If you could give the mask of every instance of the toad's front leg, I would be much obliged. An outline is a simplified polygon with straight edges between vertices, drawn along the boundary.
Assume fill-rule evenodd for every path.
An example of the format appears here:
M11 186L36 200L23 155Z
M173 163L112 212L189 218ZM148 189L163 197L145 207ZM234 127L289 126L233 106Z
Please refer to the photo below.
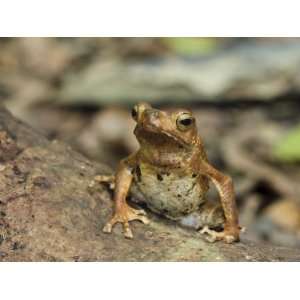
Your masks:
M228 243L239 241L239 236L241 228L238 222L238 213L235 200L235 195L231 178L223 174L206 162L202 162L201 169L204 173L207 176L211 179L217 188L220 195L220 201L224 212L225 218L224 231L220 233L215 233L207 228L204 228L203 233L210 235L213 239L218 240L223 240Z
M206 236L206 240L210 242L214 242L219 240L223 240L227 242L227 243L231 243L237 241L236 237L233 235L229 234L225 231L218 232L214 230L210 229L208 225L205 225L200 232L202 234ZM245 231L245 227L240 227L239 225L239 229L238 232L243 232Z
M127 204L126 200L133 178L133 177L129 163L131 158L122 161L119 166L118 170L116 174L114 195L115 209L114 213L111 219L106 224L103 229L103 232L107 233L111 233L113 226L117 223L121 223L123 226L124 236L127 238L133 238L132 232L130 228L129 222L134 220L138 220L146 224L150 223L144 211L145 210L140 210L134 209Z

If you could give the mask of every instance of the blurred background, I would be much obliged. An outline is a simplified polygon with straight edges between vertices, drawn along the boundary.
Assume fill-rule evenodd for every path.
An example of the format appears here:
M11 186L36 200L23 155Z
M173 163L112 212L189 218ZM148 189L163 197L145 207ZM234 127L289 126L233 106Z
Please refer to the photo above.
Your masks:
M15 115L50 138L63 140L92 160L104 162L114 168L120 159L135 150L137 146L133 133L134 123L129 115L133 104L140 101L147 101L159 108L178 106L192 109L195 113L200 134L204 141L210 162L234 178L241 223L247 230L243 237L253 240L291 247L300 247L300 51L300 39L296 38L0 38L0 100Z

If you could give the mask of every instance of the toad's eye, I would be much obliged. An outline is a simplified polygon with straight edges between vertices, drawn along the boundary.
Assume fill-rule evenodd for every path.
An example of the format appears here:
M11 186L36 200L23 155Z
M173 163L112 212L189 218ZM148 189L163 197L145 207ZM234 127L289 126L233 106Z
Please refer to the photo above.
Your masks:
M137 106L135 106L132 108L131 115L134 120L137 120L138 115L138 111Z
M182 113L177 119L176 123L179 130L184 131L188 129L193 125L195 120L194 119L191 115L187 113Z

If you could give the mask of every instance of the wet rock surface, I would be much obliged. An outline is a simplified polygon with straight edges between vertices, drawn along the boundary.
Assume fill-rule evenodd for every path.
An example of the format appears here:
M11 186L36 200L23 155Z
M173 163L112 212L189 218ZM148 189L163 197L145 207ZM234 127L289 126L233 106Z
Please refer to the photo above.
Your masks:
M173 223L163 220L156 216L150 215L152 221L149 227L139 223L133 223L134 240L125 240L118 225L113 235L105 235L101 230L112 211L112 204L111 196L106 187L100 185L93 189L89 189L89 183L97 173L110 173L109 168L104 165L92 162L63 143L56 141L49 141L40 134L14 118L6 109L0 107L0 131L5 147L1 147L1 153L5 159L1 162L0 181L0 261L300 261L300 251L296 249L290 249L259 244L242 239L242 242L232 245L222 243L208 244L197 232L189 231L179 227Z

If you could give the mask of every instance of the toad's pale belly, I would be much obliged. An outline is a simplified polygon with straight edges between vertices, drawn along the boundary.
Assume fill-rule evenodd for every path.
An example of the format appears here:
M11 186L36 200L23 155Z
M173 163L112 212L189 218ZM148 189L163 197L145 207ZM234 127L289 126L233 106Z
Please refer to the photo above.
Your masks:
M131 189L131 193L136 200L144 202L152 210L174 220L179 219L183 216L197 210L198 208L205 200L204 196L208 188L207 180L200 175L194 174L188 174L184 172L173 172L170 170L167 171L156 167L151 168L149 165L140 164L134 171L134 179Z

